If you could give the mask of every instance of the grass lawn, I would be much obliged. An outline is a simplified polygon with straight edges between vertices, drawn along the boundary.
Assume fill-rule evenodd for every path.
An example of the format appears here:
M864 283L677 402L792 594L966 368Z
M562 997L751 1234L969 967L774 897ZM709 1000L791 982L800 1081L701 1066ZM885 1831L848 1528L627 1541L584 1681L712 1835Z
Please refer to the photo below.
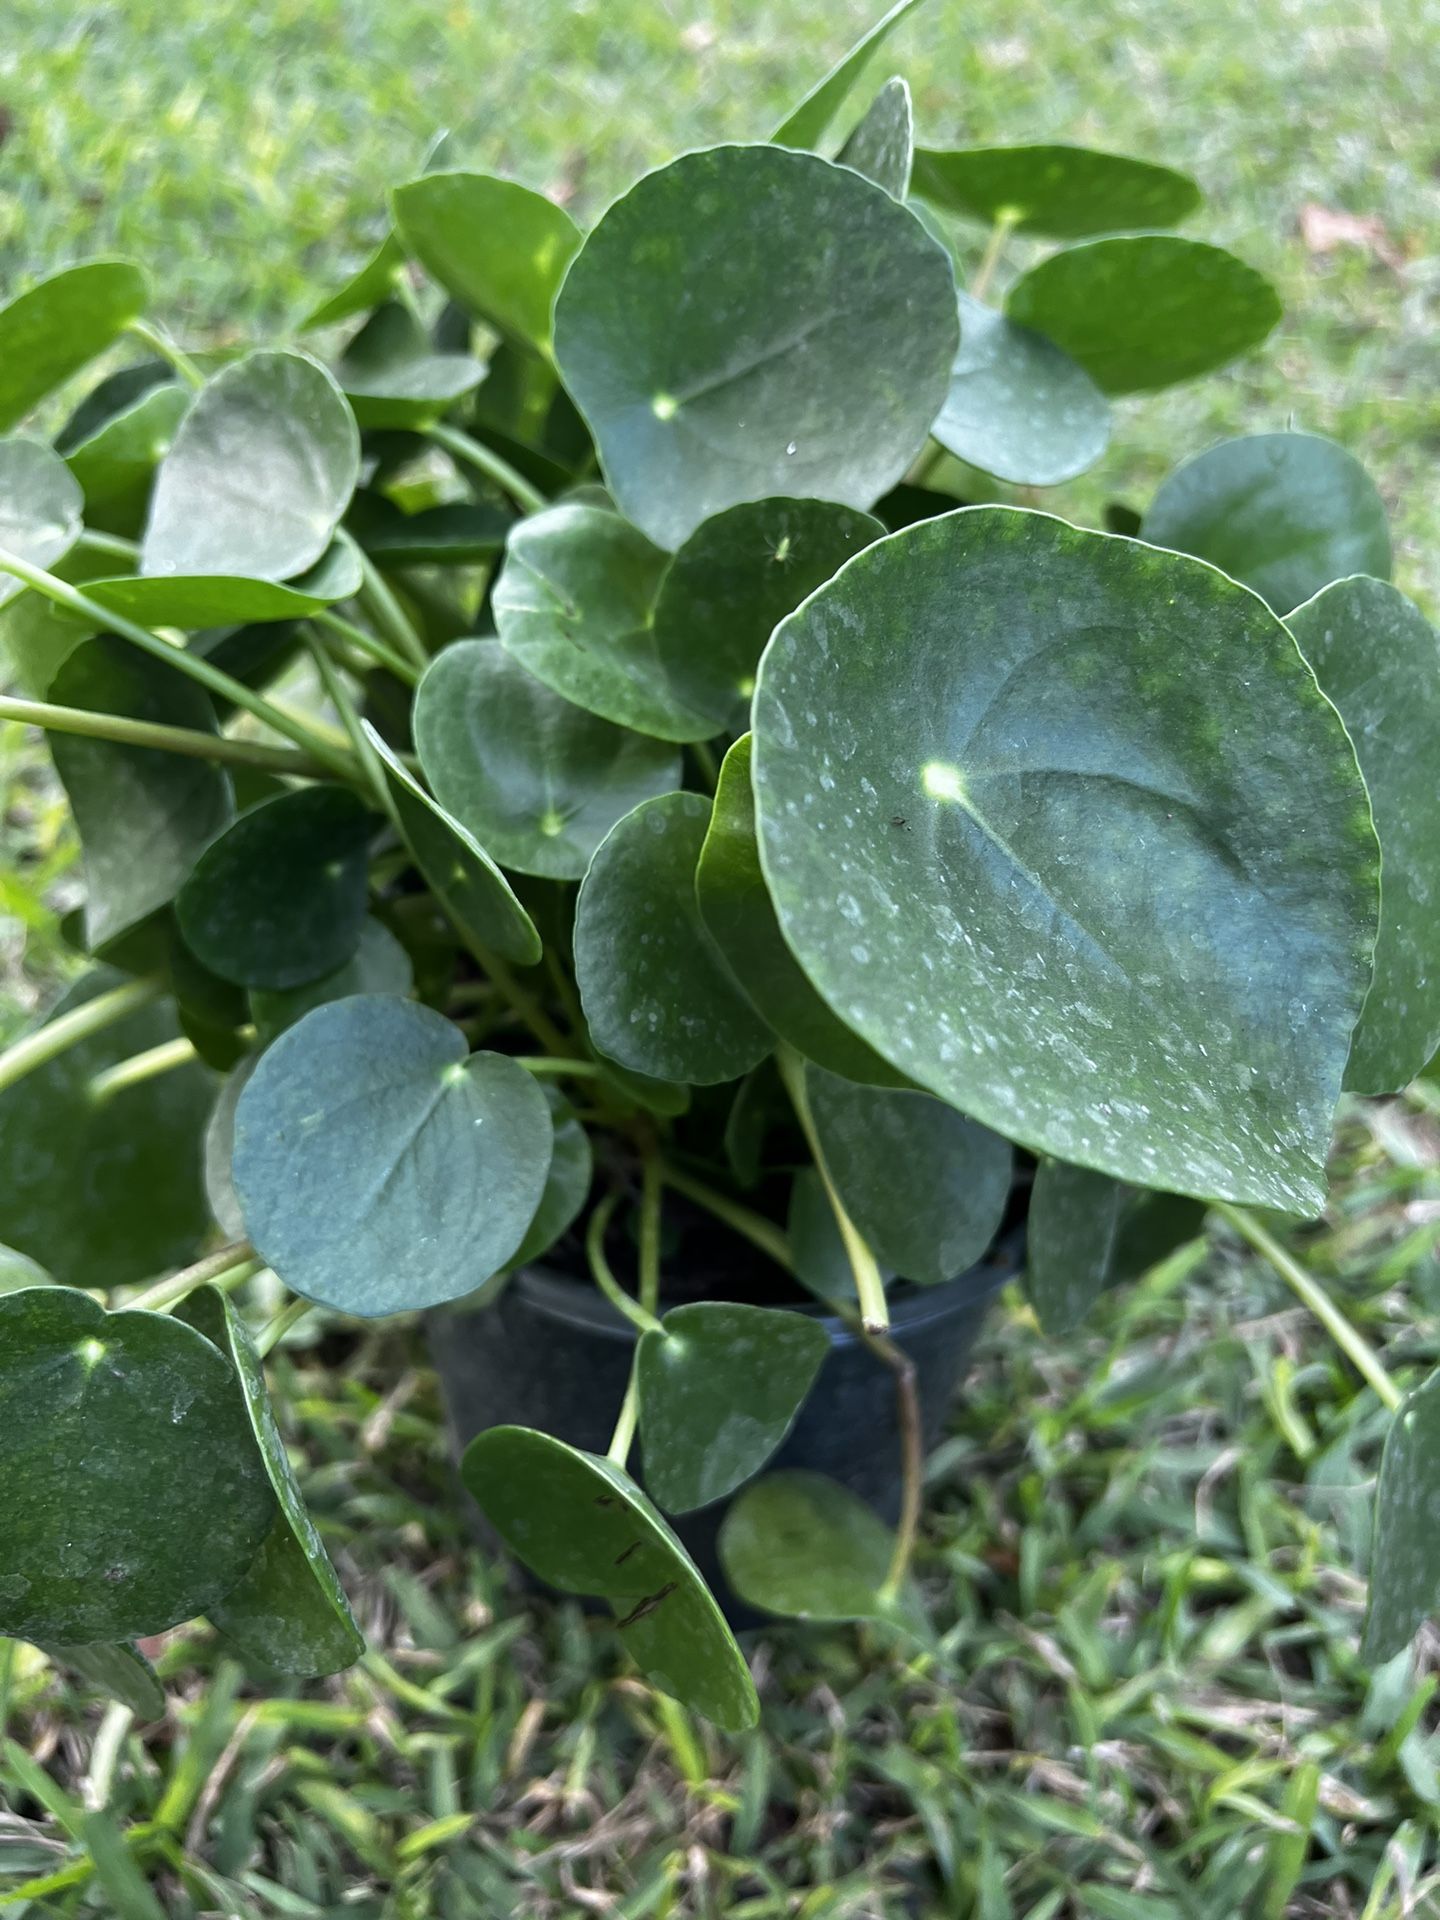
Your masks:
M609 1629L513 1593L459 1524L433 1385L413 1331L304 1333L276 1357L277 1398L373 1652L352 1674L265 1701L202 1629L168 1635L157 1656L175 1705L159 1727L78 1694L31 1649L0 1641L0 1910L17 1914L414 1917L473 1915L953 1920L1397 1920L1440 1912L1439 1636L1374 1674L1355 1655L1382 1410L1277 1281L1220 1234L1103 1308L1081 1338L1043 1343L1018 1296L998 1307L933 1479L920 1570L941 1634L925 1656L875 1630L775 1630L755 1648L766 1719L759 1735L724 1741L634 1680ZM7 0L0 61L0 290L93 251L134 252L154 272L161 314L187 340L286 330L319 276L340 275L382 230L384 192L447 125L462 156L564 194L582 218L676 147L761 135L876 9L860 0L570 0L61 0ZM1369 464L1393 513L1398 584L1440 614L1435 468L1440 444L1440 0L1050 0L932 0L893 41L927 140L1069 138L1166 159L1199 175L1211 202L1194 226L1275 277L1290 315L1266 353L1190 389L1122 405L1115 447L1097 471L1048 499L1083 520L1112 498L1143 503L1168 464L1229 432L1297 425L1334 433ZM1440 1129L1424 1090L1346 1120L1330 1216L1293 1245L1406 1381L1440 1360ZM0 725L0 1038L65 969L56 916L75 895L73 841L32 742ZM1334 246L1313 208L1355 219Z

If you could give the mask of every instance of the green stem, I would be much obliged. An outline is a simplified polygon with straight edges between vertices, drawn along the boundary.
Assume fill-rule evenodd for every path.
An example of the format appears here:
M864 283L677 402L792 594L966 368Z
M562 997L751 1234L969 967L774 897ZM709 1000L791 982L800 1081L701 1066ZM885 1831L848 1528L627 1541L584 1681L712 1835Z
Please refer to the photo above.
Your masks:
M346 640L365 656L390 672L408 686L416 685L420 676L419 669L377 637L327 608L311 616L312 623L322 626L331 633Z
M272 1318L255 1336L253 1342L257 1356L262 1360L269 1355L288 1331L313 1308L315 1303L306 1299L294 1298Z
M410 658L421 673L428 666L430 657L423 640L379 570L353 537L342 528L337 536L358 556L363 582L360 599L377 623L384 628L394 646Z
M651 1317L658 1315L661 1280L661 1235L663 1196L663 1179L660 1158L651 1139L643 1149L639 1237L639 1258L640 1302Z
M1224 1202L1215 1202L1212 1208L1257 1251L1317 1318L1387 1408L1396 1412L1404 1398L1372 1346L1343 1316L1316 1279L1293 1258L1246 1209Z
M714 1189L669 1163L661 1163L661 1176L665 1184L703 1208L749 1241L787 1272L793 1272L793 1263L787 1237L778 1226L753 1210Z
M546 1055L542 1056L517 1056L516 1063L535 1075L542 1076L550 1075L583 1078L600 1077L602 1070L596 1061L581 1059L558 1058Z
M467 464L493 482L529 513L542 511L549 504L543 495L503 457L454 426L439 421L426 430L429 437L458 460Z
M95 1075L88 1083L85 1094L93 1107L103 1104L118 1093L192 1061L196 1056L194 1045L183 1036L160 1044L105 1069Z
M0 1055L0 1090L6 1089L87 1038L101 1032L138 1009L160 998L164 989L158 977L131 981L87 1000L16 1041Z
M632 1363L624 1398L606 1456L609 1462L624 1470L638 1421L638 1345Z
M978 302L983 300L1006 244L1020 216L1013 210L1003 210L993 225L981 260L969 290L970 296Z
M150 347L155 354L166 361L187 384L197 389L203 386L205 377L193 360L161 329L138 318L129 323L127 330L133 337Z
M632 1299L620 1285L609 1263L604 1250L605 1236L619 1200L619 1194L611 1192L601 1199L592 1213L586 1235L586 1253L592 1275L598 1288L607 1300L642 1333L660 1328L660 1323L652 1308Z
M908 1356L886 1335L862 1328L862 1337L870 1349L895 1376L902 1456L902 1504L890 1564L879 1594L883 1603L897 1599L910 1568L922 1508L924 1456L922 1423L915 1366Z
M776 1053L777 1064L823 1184L840 1234L855 1282L864 1330L877 1335L889 1328L889 1313L883 1279L873 1253L849 1216L832 1181L813 1121L805 1085L805 1068L802 1058L783 1043Z
M329 771L310 754L161 723L136 720L126 716L62 706L0 695L0 719L58 732L227 764L248 766L297 777L313 778Z
M466 943L475 958L511 1006L517 1016L530 1030L550 1054L562 1058L570 1057L571 1047L559 1030L525 987L518 981L506 962L478 941L468 937Z
M123 560L132 565L139 557L140 548L137 542L87 527L83 529L72 551L91 552Z
M387 778L369 738L365 733L353 700L321 637L311 632L304 637L326 694L339 715L352 751L364 771L368 785L382 812L394 820L394 809Z
M162 1312L167 1311L201 1285L224 1282L228 1290L261 1269L262 1264L247 1241L241 1240L229 1244L167 1279L160 1281L125 1303L126 1310L135 1309Z
M282 709L197 654L166 641L158 635L94 601L78 589L0 547L0 571L20 580L57 604L78 615L100 631L113 632L251 714L347 780L353 780L357 770L349 758L334 751L323 739Z

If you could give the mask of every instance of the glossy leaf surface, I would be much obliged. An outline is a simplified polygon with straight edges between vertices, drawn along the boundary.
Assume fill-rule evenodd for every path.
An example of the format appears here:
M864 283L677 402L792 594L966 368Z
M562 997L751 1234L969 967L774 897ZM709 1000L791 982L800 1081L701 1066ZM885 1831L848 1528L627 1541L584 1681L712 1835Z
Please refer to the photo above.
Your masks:
M87 518L96 523L129 533L140 524L156 466L168 451L191 400L188 390L175 383L152 385L129 404L117 410L91 432L63 449L65 462L84 493Z
M37 283L0 308L0 431L8 430L43 399L100 354L143 312L149 290L141 269L124 260L96 260L62 270Z
M0 548L31 565L47 569L68 552L81 532L84 501L81 488L62 460L47 445L20 435L0 440ZM23 592L23 583L11 574L0 573L0 607Z
M1194 180L1168 167L1094 149L1062 144L1040 144L948 150L921 149L915 156L914 190L939 207L991 225L1003 220L1017 232L1042 234L1055 239L1080 239L1127 230L1165 228L1183 221L1200 203L1202 196Z
M317 1006L358 994L409 995L415 980L410 955L384 923L368 915L362 922L354 953L336 969L297 986L281 990L253 989L248 998L254 1022L262 1041L267 1043Z
M839 160L864 175L899 200L904 200L910 183L913 146L913 111L910 90L903 78L895 77L886 82L840 151Z
M1433 1373L1405 1397L1387 1432L1376 1492L1369 1597L1361 1645L1361 1657L1372 1666L1389 1659L1406 1647L1422 1624L1440 1606L1440 1536L1433 1523L1433 1504L1440 1471L1440 1372Z
M919 4L921 0L900 0L875 22L804 97L771 136L776 143L797 148L816 146L851 93L869 61L904 18Z
M1026 1289L1043 1330L1051 1335L1068 1332L1080 1325L1101 1293L1116 1285L1137 1279L1161 1258L1203 1230L1203 1203L1180 1196L1136 1190L1095 1172L1054 1160L1042 1160L1034 1180L1027 1222L1027 1263Z
M99 579L89 583L84 590L104 609L149 627L170 626L194 633L203 629L299 620L355 593L361 584L359 562L349 549L337 544L329 547L318 563L293 581L277 582L231 574L138 575Z
M348 345L334 372L361 428L421 428L442 417L449 408L478 385L484 374L484 366L468 354L436 352L418 321L402 303L391 302L377 308Z

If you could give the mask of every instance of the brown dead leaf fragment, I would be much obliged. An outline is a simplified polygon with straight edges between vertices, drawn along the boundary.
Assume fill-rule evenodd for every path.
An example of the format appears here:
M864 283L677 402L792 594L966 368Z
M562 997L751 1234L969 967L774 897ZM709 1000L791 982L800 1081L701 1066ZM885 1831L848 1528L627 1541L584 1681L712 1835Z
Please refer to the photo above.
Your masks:
M1360 247L1389 268L1397 269L1404 264L1404 256L1392 240L1378 215L1358 215L1342 210L1330 209L1316 202L1307 202L1300 208L1299 225L1302 242L1311 256L1327 256L1343 245Z

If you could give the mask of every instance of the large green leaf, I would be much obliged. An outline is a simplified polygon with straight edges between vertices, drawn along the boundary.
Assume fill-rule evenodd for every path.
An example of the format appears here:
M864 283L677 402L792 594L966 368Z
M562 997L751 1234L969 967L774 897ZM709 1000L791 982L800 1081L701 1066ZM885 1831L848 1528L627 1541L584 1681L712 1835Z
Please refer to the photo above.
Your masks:
M1378 852L1353 747L1286 630L1256 597L1200 562L1019 510L982 507L913 526L872 546L777 629L762 664L755 705L754 787L764 873L787 941L823 998L885 1057L947 1102L1022 1144L1150 1186L1309 1213L1322 1203L1324 1156L1352 1029L1369 982L1378 899Z
M812 1065L806 1072L807 1095L826 1168L847 1212L878 1258L903 1277L923 1284L940 1284L975 1265L994 1239L1009 1198L1013 1154L1006 1140L926 1094L856 1085Z
M648 1492L666 1512L683 1512L712 1504L760 1470L786 1436L815 1379L830 1345L821 1322L804 1314L721 1301L701 1301L673 1308L659 1327L640 1336L637 1360L639 1422Z
M142 625L174 627L194 633L204 629L276 623L302 619L358 592L362 576L358 558L349 547L334 542L315 566L291 582L278 582L232 574L139 575L99 579L86 583L85 592L105 609Z
M1080 239L1132 229L1166 228L1182 221L1201 203L1201 191L1191 178L1167 167L1116 154L1064 144L1041 144L949 150L920 149L915 155L913 188L934 205L988 224L1003 221L1015 230L1062 239Z
M257 1556L238 1583L207 1609L210 1619L244 1653L274 1672L317 1678L349 1667L364 1651L364 1643L339 1580L304 1501L269 1401L263 1369L246 1327L228 1296L208 1285L188 1296L179 1313L229 1359L253 1440L278 1506Z
M853 89L870 58L920 0L900 0L873 24L796 106L771 136L777 144L805 149L817 145Z
M348 345L334 372L362 428L420 429L440 418L457 401L479 384L486 369L469 354L435 352L421 324L401 302L390 302L377 308Z
M36 567L49 568L70 550L82 530L84 499L79 485L64 463L50 447L20 435L0 440L0 549ZM22 592L24 584L12 575L0 573L0 607Z
M1008 292L1007 311L1012 320L1041 332L1078 362L1107 394L1158 390L1217 368L1258 346L1278 323L1283 309L1273 288L1259 273L1222 248L1174 236L1144 234L1105 237L1053 254L1023 275Z
M1416 606L1391 586L1375 579L1353 578L1336 582L1290 615L1287 623L1325 691L1344 719L1366 780L1382 852L1380 928L1375 951L1374 978L1352 1041L1345 1085L1360 1093L1398 1092L1420 1073L1440 1045L1440 803L1437 799L1436 743L1440 736L1440 639Z
M641 804L615 827L595 854L578 896L574 940L576 978L594 1045L622 1066L661 1079L705 1085L740 1077L772 1049L772 1036L728 974L703 925L696 900L695 872L710 816L710 803L695 793L677 792Z
M253 989L248 998L258 1036L266 1044L317 1006L357 994L409 995L415 981L410 954L384 923L368 915L362 922L354 953L336 969L297 986L280 990Z
M453 643L434 658L417 689L412 723L421 764L439 802L508 868L557 880L581 879L597 847L616 822L643 801L677 788L681 780L681 756L674 746L614 724L570 702L533 675L493 639Z
M913 148L913 110L909 86L902 78L895 77L887 81L845 143L838 156L841 163L850 166L900 200L905 198L910 182Z
M291 1290L348 1313L376 1316L432 1306L471 1292L515 1254L541 1202L552 1148L552 1125L544 1096L526 1070L504 1055L468 1054L461 1030L431 1010L387 996L352 996L315 1009L273 1042L242 1089L235 1114L232 1175L250 1239Z
M882 524L868 514L825 501L773 498L741 503L704 522L686 540L663 575L653 613L655 653L673 697L707 720L709 733L744 725L760 656L775 625L854 554L883 534Z
M914 1609L911 1595L892 1600L882 1592L895 1545L891 1531L859 1497L837 1482L807 1470L789 1470L769 1475L743 1490L727 1512L719 1534L719 1554L728 1582L744 1601L773 1613L814 1620L899 1619Z
M1100 1294L1112 1287L1138 1278L1161 1258L1203 1231L1204 1204L1182 1196L1133 1189L1104 1175L1059 1161L1042 1160L1034 1181L1027 1220L1027 1291L1043 1330L1050 1335L1068 1332L1079 1326Z
M491 602L497 629L505 649L533 676L570 702L621 726L674 741L702 739L715 731L713 720L689 707L673 693L658 656L652 609L667 557L641 533L604 507L570 501L529 517L513 528Z
M8 430L37 404L107 348L144 311L149 287L139 267L122 260L97 260L56 272L0 307L0 431Z
M931 429L934 438L958 459L1014 484L1052 486L1082 473L1099 459L1109 442L1111 411L1104 395L1083 368L1045 338L960 294L961 345L953 366L946 401Z
M180 931L192 952L219 978L244 986L277 990L295 987L334 971L354 954L366 910L368 844L376 822L355 793L346 787L319 785L284 793L245 812L207 848L175 900Z
M59 732L51 736L51 751L80 834L86 883L86 939L96 949L139 923L174 898L212 838L226 827L234 813L230 777L221 767L197 758ZM62 665L52 684L52 698L63 705L213 734L217 731L213 708L206 692L156 659L110 635L87 639Z
M81 1644L155 1634L212 1606L242 1577L272 1520L274 1499L249 1434L230 1363L208 1340L170 1316L130 1311L107 1314L83 1292L44 1287L0 1297L0 1531L5 1541L5 1566L0 1578L0 1632L38 1641Z
M865 509L902 477L942 403L958 339L951 262L910 211L851 169L778 146L730 146L693 153L644 178L608 211L580 250L556 304L555 352L568 389L595 437L607 483L622 511L661 546L674 549L703 521L739 501L780 494L813 496Z
M405 270L406 256L397 236L391 231L376 247L342 286L309 309L298 325L302 332L338 324L379 305L391 296Z
M564 1591L597 1595L611 1603L624 1644L641 1669L657 1685L725 1729L737 1732L755 1724L760 1709L748 1668L710 1592L686 1552L652 1504L620 1467L544 1434L505 1425L480 1434L467 1449L460 1467L465 1484L511 1549L541 1578Z
M853 1314L859 1310L853 1271L831 1199L819 1174L812 1166L800 1169L793 1178L787 1212L787 1235L796 1279L811 1293L828 1305Z
M1435 1489L1440 1476L1440 1373L1439 1369L1406 1395L1387 1432L1376 1493L1369 1596L1361 1647L1362 1659L1375 1666L1404 1650L1424 1621L1440 1606L1440 1534L1434 1524Z
M517 345L545 351L551 339L551 305L582 236L569 215L547 198L515 182L473 171L432 172L395 190L392 204L401 239L412 256L464 307Z
M1169 475L1142 520L1141 537L1149 543L1196 555L1257 591L1282 617L1333 582L1355 573L1389 578L1391 547L1384 505L1372 481L1356 459L1334 441L1309 433L1283 432L1247 436L1223 442L1192 458Z
M752 1005L774 1032L805 1056L852 1080L885 1085L903 1084L905 1078L837 1017L811 984L783 938L760 866L751 782L752 737L746 734L733 744L723 761L711 816L696 871L696 891L703 924Z
M320 561L348 504L359 474L359 435L352 412L331 375L306 355L294 350L255 350L217 372L195 397L157 473L142 550L141 572L162 575L239 575L272 582L293 579Z
M92 522L128 534L140 526L157 463L167 453L191 400L187 389L176 383L154 384L98 424L93 431L63 447L65 462L84 493L86 517Z
M98 628L76 620L72 614L37 591L28 588L0 604L0 671L12 676L19 687L34 698L46 698L58 668ZM78 545L48 569L69 584L82 586L98 574L108 572L110 563L85 545ZM4 599L4 587L0 584L0 599Z
M369 742L382 764L401 832L418 869L461 934L493 949L504 959L532 966L541 959L542 943L533 922L490 855L461 822L423 791L379 733L367 721L364 726Z
M100 1071L180 1036L172 1010L152 1003L72 1046L0 1094L0 1241L37 1260L64 1285L104 1288L135 1282L195 1256L210 1224L201 1178L201 1138L216 1085L211 1074L194 1064L149 1077L98 1102L89 1097L89 1083ZM54 1010L53 1018L124 982L124 976L108 968L95 968L83 975Z

